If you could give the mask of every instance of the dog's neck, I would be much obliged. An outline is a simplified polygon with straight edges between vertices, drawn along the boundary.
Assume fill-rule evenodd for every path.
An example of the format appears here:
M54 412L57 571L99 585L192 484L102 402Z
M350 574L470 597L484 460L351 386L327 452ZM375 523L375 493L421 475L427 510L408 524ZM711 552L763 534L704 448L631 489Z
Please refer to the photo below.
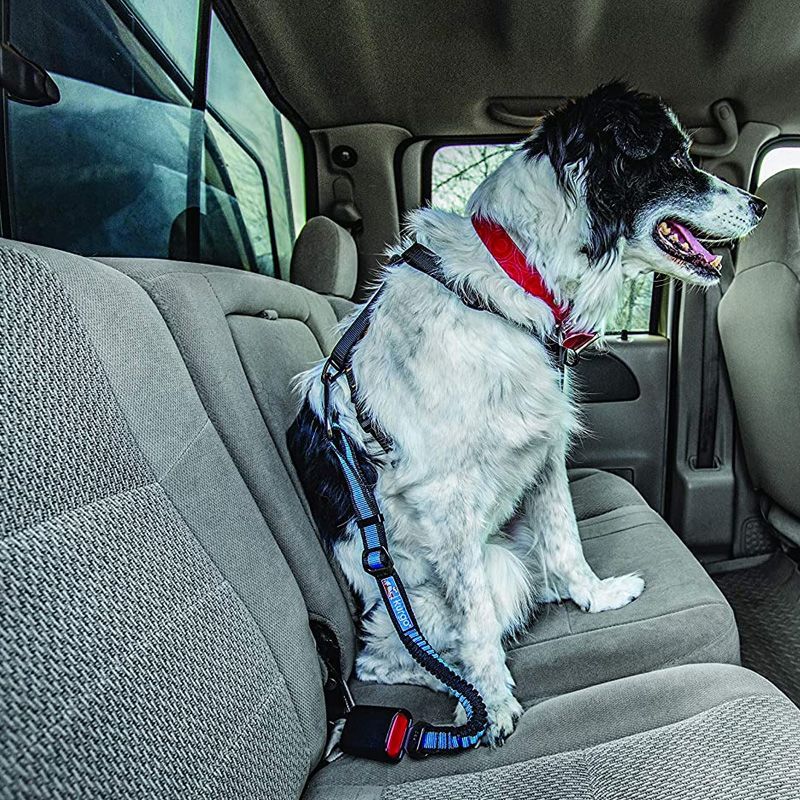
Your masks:
M508 318L544 334L552 332L554 317L546 303L521 291L502 270L474 231L470 216L478 215L498 223L506 230L531 264L537 269L558 303L571 306L570 324L578 330L600 330L619 302L623 276L618 253L604 263L590 266L582 248L587 240L589 221L582 198L583 186L578 178L573 183L574 198L569 197L557 183L552 168L546 159L520 164L525 154L518 150L479 186L468 204L469 218L433 209L421 209L410 216L409 228L413 237L442 257L442 269L453 282L491 302Z

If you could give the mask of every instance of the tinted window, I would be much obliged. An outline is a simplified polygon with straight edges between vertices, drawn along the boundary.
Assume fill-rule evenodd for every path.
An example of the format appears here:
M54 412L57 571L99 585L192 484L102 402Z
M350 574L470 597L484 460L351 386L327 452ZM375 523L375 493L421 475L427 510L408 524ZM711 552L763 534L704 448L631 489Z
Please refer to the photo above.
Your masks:
M431 175L431 201L434 206L461 214L470 196L479 183L495 169L508 155L515 146L508 144L482 144L478 145L455 145L440 147L434 152ZM647 332L650 326L650 312L653 289L653 274L641 276L634 280L626 280L624 286L624 296L616 315L609 323L608 332L625 330L636 332Z
M168 4L154 0L80 0L16 0L11 5L10 40L25 56L47 68L61 91L61 102L43 108L8 102L8 146L12 236L82 254L183 258L275 273L281 259L287 266L297 225L304 217L297 177L302 175L302 150L296 133L273 107L215 16L212 21L208 90L218 105L194 96L193 79L199 8L197 0L179 0ZM248 105L244 114L234 100Z
M34 0L12 3L11 40L27 56L47 68L61 91L60 103L41 108L8 102L9 158L13 234L16 238L86 254L116 254L136 256L167 256L171 224L186 206L186 177L190 108L187 98L103 0Z
M142 24L159 44L163 47L186 78L192 81L195 68L195 53L197 40L198 0L126 0L133 13L131 14L132 24Z
M296 142L297 134L269 101L218 18L212 18L208 79L208 104L255 157L263 169L260 176L250 173L241 176L239 202L254 231L253 245L260 265L263 261L270 241L265 223L267 211L263 194L265 190L273 224L272 236L284 274L288 274L288 266L296 233L292 207L300 199L293 196L289 168L302 171L301 150Z

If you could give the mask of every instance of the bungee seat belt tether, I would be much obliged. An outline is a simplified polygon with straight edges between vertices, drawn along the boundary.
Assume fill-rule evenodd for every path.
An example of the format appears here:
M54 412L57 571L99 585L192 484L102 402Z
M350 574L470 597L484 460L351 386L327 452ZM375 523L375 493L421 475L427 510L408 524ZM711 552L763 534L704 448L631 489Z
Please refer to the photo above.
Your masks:
M324 398L324 423L328 441L337 458L351 498L355 521L360 531L363 545L362 562L364 570L374 578L390 618L404 647L416 662L444 685L463 707L468 720L460 726L442 726L414 720L407 710L373 706L355 706L348 712L340 743L341 749L348 754L389 762L398 762L406 752L413 758L421 758L433 753L453 753L477 746L488 725L486 706L479 692L439 655L421 632L401 579L396 570L389 550L384 521L372 487L364 475L358 459L358 447L351 437L339 424L330 402L330 386L343 376L347 379L359 421L388 450L388 441L360 412L355 394L355 385L349 366L351 352L367 330L372 312L380 293L379 288L334 348L322 371ZM416 243L396 259L437 278L438 260L433 253Z
M362 563L364 570L375 578L383 601L401 642L415 661L444 685L465 709L467 721L461 726L436 726L423 721L414 722L407 710L370 706L354 706L348 712L340 743L341 750L353 755L391 762L399 761L405 752L415 758L433 753L452 753L476 746L488 727L487 709L480 693L437 653L420 630L406 592L390 555L384 522L371 484L365 477L358 458L358 446L339 423L330 402L331 385L342 377L346 378L358 421L387 453L391 448L390 438L362 411L350 362L353 349L367 331L375 305L381 294L382 286L375 293L337 343L322 370L324 398L324 422L327 439L336 456L349 491L355 519L363 541ZM538 270L527 262L524 254L505 230L495 222L476 217L471 220L475 231L500 268L527 293L544 302L553 315L555 325L554 336L545 344L553 354L562 387L566 368L573 366L597 337L595 332L571 328L569 319L571 308L557 302ZM406 251L390 260L390 264L404 263L436 280L456 295L464 305L472 309L503 315L492 303L461 287L450 283L441 268L440 259L430 250L415 242Z

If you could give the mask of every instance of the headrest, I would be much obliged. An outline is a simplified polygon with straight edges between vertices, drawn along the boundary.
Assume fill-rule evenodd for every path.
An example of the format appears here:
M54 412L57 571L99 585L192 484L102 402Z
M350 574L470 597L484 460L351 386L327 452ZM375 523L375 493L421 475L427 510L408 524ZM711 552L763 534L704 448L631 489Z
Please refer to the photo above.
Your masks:
M331 295L350 299L355 291L358 265L358 255L355 243L348 232L327 217L318 216L309 220L302 229L295 243L292 255L290 276L292 282L324 295Z
M768 209L764 218L752 234L740 243L736 270L738 274L747 269L769 262L777 262L785 264L794 272L800 275L800 169L787 169L776 174L763 183L757 190L757 195L768 203Z

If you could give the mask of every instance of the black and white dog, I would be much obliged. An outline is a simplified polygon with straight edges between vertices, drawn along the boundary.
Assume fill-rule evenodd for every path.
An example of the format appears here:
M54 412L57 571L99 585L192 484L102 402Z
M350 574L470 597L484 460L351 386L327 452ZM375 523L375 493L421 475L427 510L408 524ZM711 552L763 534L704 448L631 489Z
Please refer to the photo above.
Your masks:
M550 114L523 144L475 190L466 217L429 208L414 211L408 222L408 237L394 252L415 241L435 252L450 288L403 263L388 265L368 331L353 353L352 367L363 412L392 439L388 455L358 422L346 384L334 384L331 402L342 426L363 449L363 464L382 508L394 560L404 581L421 628L435 648L481 691L488 707L490 744L508 736L521 712L505 660L503 640L529 622L534 605L569 598L590 613L619 608L639 596L645 585L639 576L598 577L585 560L570 496L564 459L570 438L579 426L573 401L559 386L559 373L546 342L557 334L554 305L567 310L566 332L599 331L619 304L624 278L652 271L705 287L719 280L719 263L702 242L733 240L750 232L764 214L765 203L692 165L688 137L663 102L615 82ZM338 465L323 436L321 363L297 378L304 405L290 435L317 518L347 578L363 603L362 647L356 664L359 677L368 681L441 686L413 662L398 639L372 578L362 570L361 542ZM504 268L492 239L520 252L527 270L545 286L542 292L525 291L526 278ZM466 292L492 311L479 311L461 301Z

